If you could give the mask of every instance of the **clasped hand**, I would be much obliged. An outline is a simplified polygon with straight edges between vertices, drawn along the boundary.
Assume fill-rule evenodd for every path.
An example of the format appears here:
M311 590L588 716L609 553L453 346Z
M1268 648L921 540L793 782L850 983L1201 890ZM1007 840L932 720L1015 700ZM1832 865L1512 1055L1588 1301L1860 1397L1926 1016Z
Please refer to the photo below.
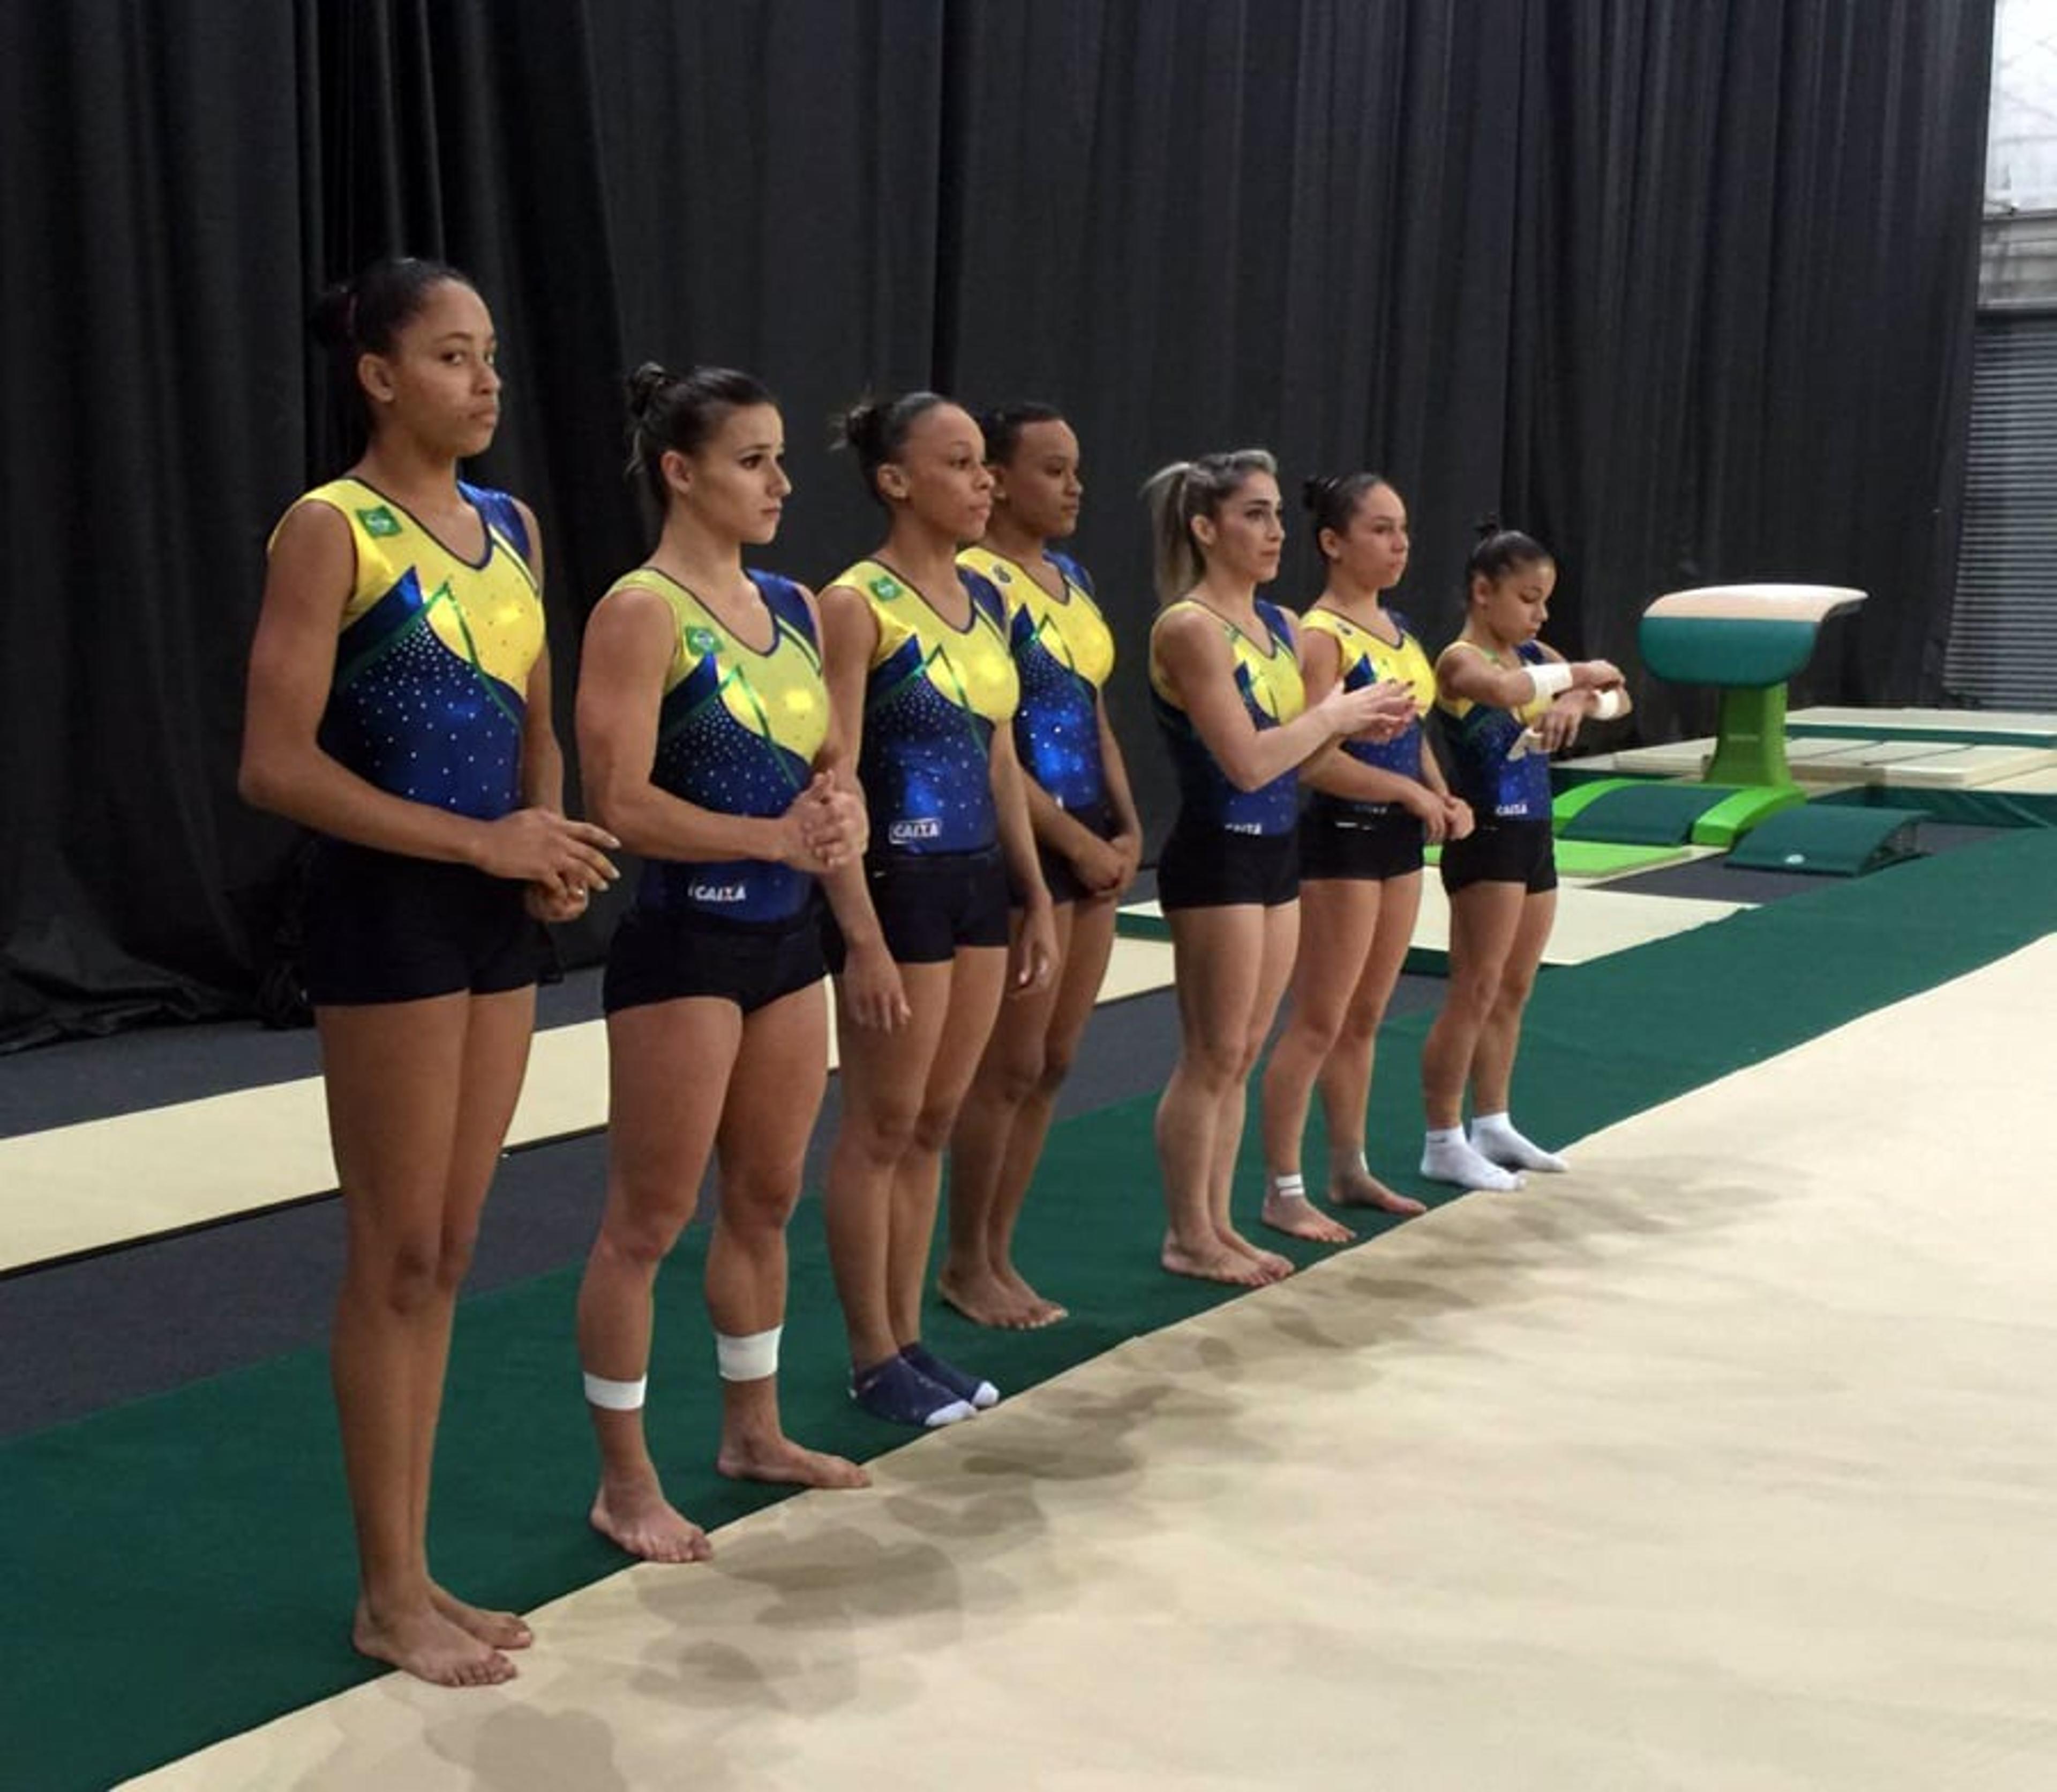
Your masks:
M868 841L868 816L860 794L844 783L834 770L818 772L788 809L783 819L789 834L784 860L800 869L818 875L862 856Z

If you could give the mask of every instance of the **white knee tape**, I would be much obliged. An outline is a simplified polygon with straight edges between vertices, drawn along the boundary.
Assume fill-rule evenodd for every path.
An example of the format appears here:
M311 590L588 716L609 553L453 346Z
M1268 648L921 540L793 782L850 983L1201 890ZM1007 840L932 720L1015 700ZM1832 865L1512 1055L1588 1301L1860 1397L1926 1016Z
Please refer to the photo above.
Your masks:
M761 1380L776 1374L783 1326L739 1337L717 1334L715 1340L719 1375L723 1381L739 1382Z
M588 1404L606 1409L617 1411L636 1411L644 1405L648 1381L647 1376L632 1381L612 1380L588 1373L584 1374L585 1396Z

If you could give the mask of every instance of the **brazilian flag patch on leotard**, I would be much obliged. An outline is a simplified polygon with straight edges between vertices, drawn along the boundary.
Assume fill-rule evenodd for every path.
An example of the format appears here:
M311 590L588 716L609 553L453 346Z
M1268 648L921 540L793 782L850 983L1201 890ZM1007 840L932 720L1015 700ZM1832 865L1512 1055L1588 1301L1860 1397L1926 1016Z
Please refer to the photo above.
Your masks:
M401 525L389 508L383 505L357 510L356 515L367 533L375 537L388 537L398 536L402 531Z

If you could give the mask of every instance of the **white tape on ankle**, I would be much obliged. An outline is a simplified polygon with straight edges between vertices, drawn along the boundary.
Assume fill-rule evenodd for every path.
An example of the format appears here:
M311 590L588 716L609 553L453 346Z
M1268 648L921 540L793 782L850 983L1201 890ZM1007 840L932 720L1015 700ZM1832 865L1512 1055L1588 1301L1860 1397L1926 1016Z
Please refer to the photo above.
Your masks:
M739 1337L717 1334L715 1340L719 1376L725 1382L751 1382L766 1378L777 1373L783 1326Z
M583 1374L585 1394L588 1404L608 1410L629 1411L640 1409L644 1405L648 1383L648 1375L632 1381L616 1381L597 1376L589 1372Z

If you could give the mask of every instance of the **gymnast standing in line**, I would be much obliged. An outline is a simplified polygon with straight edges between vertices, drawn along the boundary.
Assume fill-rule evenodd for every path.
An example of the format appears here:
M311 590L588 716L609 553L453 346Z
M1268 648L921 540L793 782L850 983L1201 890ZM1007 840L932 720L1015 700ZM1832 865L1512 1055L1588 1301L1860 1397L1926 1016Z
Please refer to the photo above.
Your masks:
M1471 1189L1508 1190L1521 1186L1524 1172L1562 1172L1566 1161L1525 1139L1510 1120L1511 1082L1524 1010L1555 918L1556 883L1548 760L1589 716L1603 720L1627 713L1630 704L1619 669L1603 660L1570 663L1539 639L1557 578L1549 551L1527 534L1487 525L1467 564L1468 609L1464 630L1437 660L1437 702L1452 750L1456 788L1477 819L1472 832L1445 846L1440 870L1450 905L1449 973L1445 1001L1425 1042L1421 1067L1426 1126L1421 1174ZM1468 1137L1461 1121L1467 1086L1474 1113Z
M1083 491L1078 438L1057 409L1033 403L1013 405L979 418L994 491L984 539L957 559L1002 594L1021 694L1012 726L1044 878L1052 899L1059 969L1048 986L1005 1003L950 1141L948 1250L939 1284L945 1300L980 1324L1033 1328L1063 1318L1066 1310L1030 1287L1013 1262L1013 1233L1048 1132L1056 1099L1096 1000L1114 944L1116 902L1136 875L1143 839L1124 763L1102 695L1115 661L1114 637L1096 602L1092 581L1076 560L1052 545L1076 529Z
M1181 1034L1179 1055L1156 1111L1155 1133L1168 1215L1160 1262L1171 1273L1256 1287L1290 1274L1290 1260L1249 1243L1232 1224L1230 1196L1245 1116L1246 1085L1293 967L1298 933L1298 769L1343 738L1370 731L1391 735L1413 720L1413 698L1401 687L1336 685L1314 706L1306 704L1294 628L1283 611L1255 594L1276 575L1285 533L1274 460L1266 450L1245 450L1170 464L1147 482L1160 610L1151 632L1149 668L1154 709L1179 776L1181 808L1158 864L1158 895L1172 933Z
M992 1382L938 1357L921 1342L921 1314L945 1148L1006 993L1029 997L1048 985L1056 953L1052 900L1040 869L1010 724L1020 693L1004 605L996 588L956 557L985 531L994 484L978 425L960 406L931 392L861 402L839 426L870 491L890 517L886 540L873 555L840 573L822 593L827 680L845 759L857 763L871 829L864 866L839 866L826 881L836 910L827 945L837 988L841 1116L828 1167L825 1204L831 1263L848 1331L854 1398L874 1416L918 1428L958 1421L1000 1398ZM1009 882L1021 909L1010 943Z
M735 1478L838 1489L868 1484L862 1468L788 1440L779 1423L776 1381L787 1285L787 1230L826 1079L827 1009L817 875L861 854L866 818L854 781L838 762L812 595L790 578L744 568L743 549L774 539L788 492L782 420L770 394L747 374L705 367L678 376L651 363L630 380L631 466L662 527L653 553L604 595L587 624L577 704L582 775L593 810L644 862L635 902L612 936L604 980L610 1080L607 1203L579 1293L579 1349L602 1471L590 1522L632 1555L672 1563L707 1556L706 1536L667 1501L644 1427L657 1270L692 1215L710 1155L719 1163L719 1199L704 1272L723 1408L716 1469Z
M1463 839L1472 827L1469 807L1449 793L1421 724L1436 698L1433 668L1404 617L1382 601L1407 571L1409 544L1406 505L1391 483L1373 472L1310 480L1303 493L1328 573L1324 590L1301 619L1301 667L1310 704L1334 689L1397 682L1410 692L1415 713L1402 731L1383 742L1353 738L1302 770L1313 795L1300 826L1302 921L1286 1021L1261 1084L1266 1174L1264 1223L1293 1235L1338 1243L1354 1235L1310 1203L1301 1172L1302 1137L1312 1092L1319 1086L1329 1144L1328 1200L1407 1216L1423 1211L1421 1203L1391 1189L1369 1172L1365 1151L1365 1112L1377 1031L1403 965L1419 909L1425 843Z
M516 1674L505 1653L533 1639L521 1619L460 1601L431 1579L426 1555L429 1481L457 1295L527 1062L545 922L582 913L590 890L614 878L611 835L561 814L561 759L552 730L540 539L528 507L505 494L464 483L457 468L493 439L501 390L493 319L469 279L438 262L382 261L323 297L315 316L342 404L365 445L347 474L297 499L275 531L252 654L240 786L244 799L318 832L305 925L305 981L315 1013L348 1242L331 1356L361 1574L351 1639L359 1652L444 1686L491 1685Z

